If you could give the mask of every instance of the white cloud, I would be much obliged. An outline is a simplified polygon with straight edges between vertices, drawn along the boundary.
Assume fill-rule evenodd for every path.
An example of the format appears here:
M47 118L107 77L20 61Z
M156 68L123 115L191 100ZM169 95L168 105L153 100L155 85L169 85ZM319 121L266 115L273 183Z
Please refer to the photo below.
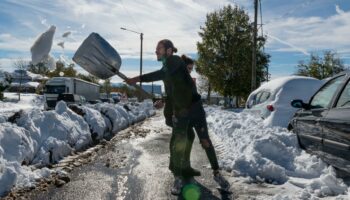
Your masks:
M139 58L140 44L140 39L138 34L121 30L120 26L144 33L143 54L143 59L155 60L154 54L156 43L161 39L167 38L172 40L181 53L196 53L196 42L200 40L198 33L200 26L204 24L207 13L218 9L227 4L237 4L249 10L249 15L252 15L253 1L241 0L164 0L160 1L148 0L136 0L132 1L120 0L102 0L98 1L92 0L58 1L25 0L21 1L9 1L13 4L9 6L0 2L1 12L5 12L19 23L11 28L0 34L0 51L17 51L30 53L30 48L38 35L45 31L50 24L57 25L52 52L65 53L74 53L84 39L92 32L97 32L103 37L120 53L122 58ZM278 6L263 10L264 20L269 22L264 26L264 32L270 35L266 48L270 51L301 52L306 55L310 52L327 49L335 50L345 56L350 56L350 12L342 9L339 5L332 5L333 15L326 17L315 16L307 17L295 17L300 9L306 9L305 1L299 0L299 5L291 6L292 3L284 3ZM68 31L72 33L68 38L61 38L62 34ZM64 50L55 44L64 40ZM276 18L277 14L282 17ZM321 6L320 4L314 6Z
M18 60L19 59L23 59L21 60L28 61L29 63L30 59L25 57L24 57L21 57L17 58L0 58L0 69L2 70L11 72L15 70L16 68L13 66L14 62Z
M271 35L278 37L278 39L272 38L275 40L269 40L267 47L271 49L281 49L287 46L291 47L297 51L300 51L306 53L310 51L316 51L328 49L339 51L343 51L345 50L350 53L350 37L348 37L350 30L350 12L342 11L339 6L336 6L336 14L328 17L308 17L300 18L292 17L276 20L266 25L265 30Z
M158 40L166 38L172 39L181 52L187 53L196 51L196 42L199 38L198 33L200 25L204 24L207 13L217 9L232 2L226 0L212 1L208 0L204 1L185 0L167 1L138 0L132 1L121 1L109 0L97 1L77 0L75 1L51 1L44 3L41 1L19 1L11 2L26 11L26 15L12 15L28 24L32 24L37 20L38 25L32 27L32 29L38 27L37 31L33 33L32 39L42 32L39 27L43 25L52 24L57 26L56 38L64 32L64 27L71 26L72 31L76 31L75 41L80 44L87 36L90 32L97 32L111 43L118 47L117 50L122 51L126 49L131 49L136 52L139 48L139 35L121 30L120 27L126 27L144 33L144 49L145 53L153 53L156 44ZM77 48L76 44L70 45L67 41L64 49L73 51ZM2 49L13 46L11 41L7 41L8 45L2 45ZM16 48L28 49L29 47L23 44ZM17 30L11 30L12 35ZM56 40L53 42L57 43L60 41ZM28 40L25 38L19 38L21 39Z
M0 34L0 49L3 50L10 50L23 51L27 51L29 52L30 47L32 44L35 38L18 38L8 33L3 33L5 34Z
M336 7L336 12L340 15L345 14L345 13L339 6L339 5L334 6Z

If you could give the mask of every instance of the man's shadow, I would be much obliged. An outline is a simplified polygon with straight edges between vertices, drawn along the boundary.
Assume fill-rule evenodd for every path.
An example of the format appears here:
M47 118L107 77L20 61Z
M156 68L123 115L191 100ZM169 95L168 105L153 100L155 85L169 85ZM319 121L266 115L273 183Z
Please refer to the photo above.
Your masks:
M196 200L198 199L194 197L198 195L192 195L193 198L191 198L191 195L189 195L190 197L186 199L184 196L184 189L189 185L193 186L193 188L198 188L198 192L200 193L200 200L229 200L233 199L232 196L232 192L229 192L218 189L219 193L220 191L221 198L218 197L213 194L210 189L209 189L200 183L196 180L195 179L191 179L189 183L188 181L182 190L181 193L178 197L178 200Z

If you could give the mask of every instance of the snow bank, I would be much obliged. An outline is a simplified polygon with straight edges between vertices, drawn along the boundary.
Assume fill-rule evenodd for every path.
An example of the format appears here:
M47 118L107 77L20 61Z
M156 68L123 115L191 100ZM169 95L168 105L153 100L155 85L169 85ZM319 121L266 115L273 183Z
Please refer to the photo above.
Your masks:
M214 143L219 143L220 145L216 146L220 159L220 165L225 169L230 171L233 170L237 175L250 177L252 181L262 181L274 184L283 184L289 181L293 184L304 188L303 193L312 196L318 196L339 195L347 192L347 187L341 179L337 179L335 175L324 162L318 158L307 153L299 148L296 135L280 127L265 127L262 119L254 115L247 113L237 113L220 110L216 108L211 107L206 108L208 124ZM300 179L309 181L300 183Z
M138 104L130 105L126 104L124 105L101 103L101 104L86 106L77 106L76 109L69 109L63 101L57 103L55 110L49 111L43 111L39 108L35 108L21 111L14 124L7 122L7 117L0 114L0 196L6 194L13 186L20 187L27 187L34 186L37 179L49 176L51 172L48 168L34 169L52 163L56 163L64 157L76 150L81 150L89 146L95 140L97 141L118 131L138 121L150 116L154 113L152 102L148 101Z
M10 123L6 122L0 124L0 186L0 196L4 195L8 191L15 185L19 187L29 187L34 185L36 179L49 176L50 170L46 168L32 170L27 166L22 166L22 164L28 164L32 158L33 158L36 144L34 140L31 137L31 132L26 129Z
M94 109L87 107L82 107L84 114L85 112L84 118L85 120L88 124L90 128L91 135L93 140L98 140L102 139L105 135L105 133L109 132L109 130L111 130L108 126L106 121L102 114L98 111Z

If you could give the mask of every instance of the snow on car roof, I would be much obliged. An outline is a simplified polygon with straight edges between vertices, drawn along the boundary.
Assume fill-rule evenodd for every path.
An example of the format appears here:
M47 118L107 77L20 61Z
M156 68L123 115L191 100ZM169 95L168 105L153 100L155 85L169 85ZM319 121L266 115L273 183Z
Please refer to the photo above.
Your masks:
M302 84L305 82L316 81L321 81L319 80L311 77L299 76L285 76L287 77L283 77L277 78L263 84L257 89L253 92L254 94L262 90L276 91L277 90L287 83L296 80Z

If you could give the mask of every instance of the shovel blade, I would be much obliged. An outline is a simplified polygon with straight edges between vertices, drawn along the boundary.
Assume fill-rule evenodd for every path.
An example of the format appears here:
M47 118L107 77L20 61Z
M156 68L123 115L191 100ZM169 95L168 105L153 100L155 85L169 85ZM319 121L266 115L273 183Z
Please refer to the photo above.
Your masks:
M121 64L121 58L117 51L105 40L97 33L91 33L83 42L80 46L76 52L73 57L73 61L80 65L83 68L91 74L101 79L106 79L116 75L119 71Z

